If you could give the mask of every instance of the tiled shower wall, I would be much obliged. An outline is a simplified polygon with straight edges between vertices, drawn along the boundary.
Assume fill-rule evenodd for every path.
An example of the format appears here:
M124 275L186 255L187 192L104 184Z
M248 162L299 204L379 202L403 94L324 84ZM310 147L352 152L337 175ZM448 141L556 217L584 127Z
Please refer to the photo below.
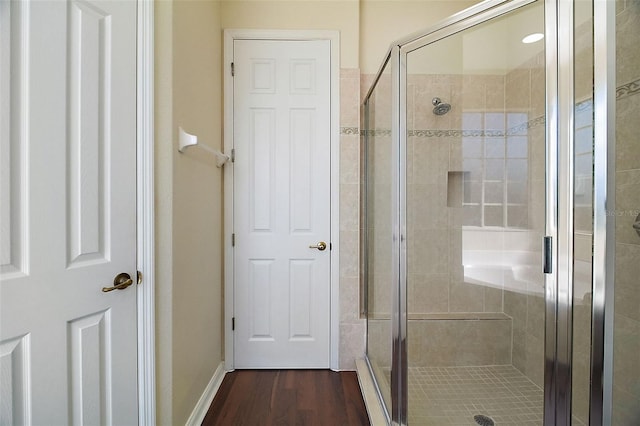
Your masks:
M617 88L616 117L616 248L615 291L613 424L618 425L636 424L640 416L640 388L638 376L640 371L640 287L638 281L640 274L640 237L632 227L640 211L640 52L640 1L636 0L617 1L618 12L617 19L617 67L616 84Z
M468 314L452 319L446 316L436 319L416 322L409 327L415 329L409 340L414 347L412 364L449 365L484 365L513 363L524 372L540 371L543 364L539 342L543 335L542 273L536 276L533 284L504 288L499 277L492 287L466 282L463 267L463 237L465 250L528 251L537 255L544 225L540 220L544 211L544 75L541 55L506 75L434 76L412 76L409 80L408 102L409 106L408 187L409 236L414 238L409 243L409 313L505 313L480 319ZM464 185L468 187L463 204L453 198L449 180L456 171L464 174ZM433 115L430 101L435 96L451 101L452 111L443 116ZM498 202L506 202L508 207L484 205L479 197L484 192L485 202L494 191ZM463 236L462 225L467 233L482 232L478 243ZM438 350L443 353L425 359L425 355ZM510 148L517 145L522 151L513 155ZM447 331L433 334L435 325ZM495 173L495 182L482 181ZM493 231L483 231L493 226Z
M505 159L505 143L516 137L522 139L520 127L527 124L526 115L520 113L515 115L505 113L505 77L501 75L411 75L408 80L408 120L409 132L407 152L407 196L409 268L409 312L414 314L431 313L486 312L503 313L503 290L500 283L491 287L465 282L463 263L463 225L480 230L485 225L501 228L508 224L527 225L529 217L520 205L510 205L507 211L508 218L504 217L505 208L501 205L484 205L481 196L484 190L486 200L493 191L499 204L503 204L505 176L513 161L527 161L522 159ZM442 117L432 113L431 100L435 95L453 104L451 111ZM490 248L502 251L505 237L500 229L490 236L501 242ZM527 193L526 176L518 182L509 183L509 190L517 183L521 192ZM486 241L474 248L465 240L464 249L489 250ZM499 174L494 183L483 181L491 173ZM456 194L463 180L464 194Z
M407 163L409 274L408 300L409 306L409 350L411 365L481 365L510 364L514 352L523 371L535 369L533 363L543 364L536 338L541 338L544 309L541 301L542 275L537 276L536 288L504 289L499 285L489 287L465 282L462 257L463 245L462 224L482 225L474 221L481 216L478 207L451 200L450 171L469 172L466 185L475 185L472 192L479 192L477 186L482 184L482 159L486 144L504 148L505 143L518 143L526 149L518 161L526 163L523 170L518 186L520 204L484 214L485 222L515 226L519 228L513 234L500 232L493 233L494 249L536 250L544 228L540 213L544 207L544 80L540 57L506 75L410 75L408 81L408 131ZM370 311L384 318L388 304L388 289L381 288L370 301ZM452 104L452 110L444 116L433 115L431 101L435 95ZM372 333L369 345L380 346L388 345L386 333ZM376 142L381 142L388 130L375 127ZM368 89L372 76L364 76L363 87ZM483 250L488 245L481 243L474 249ZM512 320L505 312L519 316ZM512 345L512 333L518 336ZM531 91L542 95L531 97ZM504 169L510 169L503 158Z
M502 290L463 283L461 223L478 215L460 205L450 205L448 190L448 171L473 169L473 173L481 172L475 158L462 153L474 150L482 151L483 137L491 133L493 142L505 143L507 120L512 128L523 127L526 135L528 120L514 121L505 115L505 76L477 76L415 75L409 77L408 97L409 125L407 177L409 236L409 313L416 314L474 312L503 312ZM431 96L442 96L454 105L451 112L443 116L436 116L432 113ZM387 306L388 294L376 294L370 305L377 314L388 313L382 307ZM375 128L375 143L385 141L390 129ZM512 215L519 224L531 222L535 224L535 218L529 219L526 211L521 215ZM388 108L390 113L390 105L380 105L380 100L376 97L376 110ZM363 76L363 88L367 88L373 76ZM518 137L524 131L515 129L520 132L511 136ZM382 87L378 92L387 93ZM380 190L381 195L391 196Z
M340 188L340 334L339 361L340 369L355 370L355 359L363 358L365 343L365 322L360 318L359 267L359 237L360 161L360 144L359 131L360 109L360 69L341 69L340 80Z
M537 254L534 279L522 291L504 291L504 312L511 317L513 322L513 343L512 364L538 386L543 387L545 314L544 291L544 278L542 272L542 260L540 250L545 229L544 217L545 199L545 130L544 121L545 101L544 56L540 54L506 75L506 110L522 112L527 121L528 159L528 225L530 249Z

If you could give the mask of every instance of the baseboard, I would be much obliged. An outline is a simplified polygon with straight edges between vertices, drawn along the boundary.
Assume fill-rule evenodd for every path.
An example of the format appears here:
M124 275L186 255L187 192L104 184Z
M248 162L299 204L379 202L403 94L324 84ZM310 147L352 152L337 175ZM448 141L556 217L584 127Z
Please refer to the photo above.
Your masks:
M218 366L200 398L186 423L186 426L200 426L202 423L215 396L223 380L226 373L224 366L224 362L221 362Z

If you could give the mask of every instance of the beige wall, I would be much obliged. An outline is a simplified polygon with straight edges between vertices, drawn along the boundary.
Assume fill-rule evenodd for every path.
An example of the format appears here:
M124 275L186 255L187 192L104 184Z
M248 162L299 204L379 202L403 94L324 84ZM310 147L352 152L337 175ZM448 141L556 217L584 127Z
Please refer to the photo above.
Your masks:
M341 39L341 68L358 68L359 32L359 4L357 0L325 1L306 0L264 1L227 0L222 2L222 27L230 29L287 29L310 30L339 30Z
M220 21L220 3L216 1L195 1L177 0L156 2L156 97L157 299L157 346L158 424L184 424L188 418L221 360L223 352L222 279L222 174L211 155L198 147L191 148L184 154L178 154L176 143L178 125L199 137L199 143L221 150L221 133L222 101L220 93L222 48Z
M341 37L341 68L360 68L363 73L376 73L385 53L392 42L417 31L422 31L441 20L474 4L479 0L426 0L422 1L384 0L288 0L282 1L259 0L255 1L235 0L222 1L222 28L251 29L314 29L339 30Z
M171 345L172 341L172 285L173 265L171 260L173 251L172 242L173 165L172 124L172 78L173 44L172 2L162 1L155 5L155 127L155 185L156 233L156 378L157 416L158 425L170 423L172 411L171 401L172 393Z
M479 2L475 0L427 0L417 1L395 0L360 0L360 38L359 59L361 71L365 74L371 74L377 72L386 53L392 42L416 32L421 32L445 18Z

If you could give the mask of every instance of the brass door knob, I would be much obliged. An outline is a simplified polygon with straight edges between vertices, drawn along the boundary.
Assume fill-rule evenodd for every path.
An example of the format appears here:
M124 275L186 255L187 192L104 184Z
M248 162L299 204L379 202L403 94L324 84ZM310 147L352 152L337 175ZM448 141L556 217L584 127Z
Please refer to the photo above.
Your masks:
M321 241L315 245L310 245L309 248L314 248L320 250L318 251L323 251L326 249L327 245L325 242Z
M120 273L114 278L113 287L103 287L101 292L109 292L115 290L121 290L125 289L133 284L133 281L128 273Z

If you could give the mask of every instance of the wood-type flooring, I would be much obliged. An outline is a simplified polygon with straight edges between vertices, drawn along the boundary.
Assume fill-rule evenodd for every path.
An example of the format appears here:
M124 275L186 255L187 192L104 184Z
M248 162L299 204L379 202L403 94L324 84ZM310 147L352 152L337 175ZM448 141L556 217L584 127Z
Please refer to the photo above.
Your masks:
M226 375L203 421L202 426L227 425L239 426L244 425L266 426L277 425L320 425L335 426L370 425L355 372L335 372L328 370L237 370Z

